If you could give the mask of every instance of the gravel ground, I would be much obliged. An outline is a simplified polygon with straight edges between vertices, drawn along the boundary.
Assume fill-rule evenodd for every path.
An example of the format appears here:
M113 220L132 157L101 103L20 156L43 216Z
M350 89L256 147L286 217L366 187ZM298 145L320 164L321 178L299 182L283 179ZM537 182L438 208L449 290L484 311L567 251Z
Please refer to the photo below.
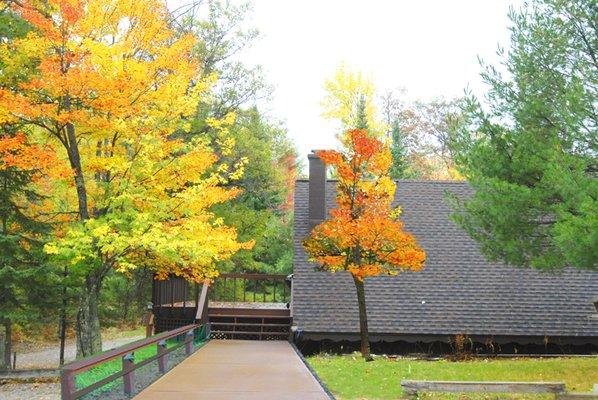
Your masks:
M18 369L47 368L57 368L59 361L59 346L53 346L40 349L36 349L30 352L28 350L17 352L17 360L16 365ZM144 338L144 336L134 336L136 337L123 338L112 340L107 340L103 342L103 349L106 350L121 346L130 342ZM76 347L74 342L69 342L65 347L65 355L66 363L75 360L76 351Z
M5 400L60 400L60 383L11 383L9 384L0 385L0 399ZM56 368L58 364L59 353L59 346L53 346L24 353L23 350L17 353L17 369L44 368ZM137 336L133 337L112 340L108 340L103 343L103 349L106 350L121 346L127 343L138 340L143 338L143 336ZM68 343L65 349L65 357L67 362L74 360L76 352L75 343Z
M60 400L60 383L44 383L42 384L12 384L0 385L0 398L3 400Z

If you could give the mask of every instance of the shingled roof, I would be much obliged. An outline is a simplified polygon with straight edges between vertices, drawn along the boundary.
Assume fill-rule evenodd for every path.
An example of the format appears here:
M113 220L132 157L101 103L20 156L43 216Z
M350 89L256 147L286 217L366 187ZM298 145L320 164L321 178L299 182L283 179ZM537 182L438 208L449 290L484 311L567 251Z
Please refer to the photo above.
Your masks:
M464 198L473 193L467 183L447 181L399 181L395 199L403 209L402 219L408 231L414 234L427 254L426 268L419 273L406 272L394 277L366 278L366 298L370 331L373 340L438 338L458 334L489 337L567 337L581 343L598 343L598 315L591 301L598 295L598 273L569 268L557 273L549 273L514 267L486 261L473 240L450 220L450 209L446 199L447 191ZM310 232L308 210L309 184L308 180L297 180L295 193L294 268L292 307L294 323L305 338L355 339L358 331L358 311L354 285L348 273L333 274L316 271L313 264L308 262L300 241ZM336 182L328 180L326 184L326 207L328 211L335 206Z

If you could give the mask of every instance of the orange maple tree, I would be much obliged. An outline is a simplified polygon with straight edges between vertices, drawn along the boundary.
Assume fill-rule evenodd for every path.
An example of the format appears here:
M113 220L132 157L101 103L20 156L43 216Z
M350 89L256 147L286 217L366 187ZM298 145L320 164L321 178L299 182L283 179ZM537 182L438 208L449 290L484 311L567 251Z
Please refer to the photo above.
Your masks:
M403 223L399 219L401 209L392 205L396 187L395 183L388 175L392 160L388 146L382 141L371 136L366 130L356 129L347 132L342 139L344 146L342 151L328 150L315 153L327 164L334 167L338 175L337 200L338 207L330 211L330 218L315 227L303 244L312 262L316 262L322 269L330 272L347 271L351 273L357 292L360 324L361 350L363 357L367 360L371 360L366 309L364 283L365 278L380 275L395 275L404 270L418 271L423 268L426 256L413 235L404 231Z

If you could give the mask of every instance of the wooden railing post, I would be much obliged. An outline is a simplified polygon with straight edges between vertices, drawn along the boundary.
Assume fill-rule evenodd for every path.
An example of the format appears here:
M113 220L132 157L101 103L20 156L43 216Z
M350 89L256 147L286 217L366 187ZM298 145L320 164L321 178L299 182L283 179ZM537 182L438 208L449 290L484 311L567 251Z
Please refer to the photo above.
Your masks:
M134 389L134 379L135 375L134 370L134 352L129 353L122 357L122 368L124 375L123 374L124 392L127 395L131 395Z
M158 362L159 372L163 374L166 372L168 363L168 354L166 351L167 346L167 342L164 340L162 340L157 343L157 351L158 357L159 355Z
M135 370L157 360L161 369L167 370L168 358L168 353L185 346L187 354L191 354L193 347L193 331L204 325L209 332L209 324L202 325L198 324L190 324L185 326L119 347L86 359L75 361L63 367L61 373L61 400L74 400L79 399L99 388L122 377L124 385L124 391L127 395L132 395L135 390L134 379ZM82 388L77 388L75 382L76 376L92 368L114 360L118 360L120 357L122 362L122 368L116 372ZM136 350L153 344L158 344L157 354L134 363L134 354ZM185 335L184 341L179 340L171 347L166 347L166 340L179 337ZM207 301L208 290L203 295Z
M267 283L267 281L266 280L262 281L264 282L263 289L263 302L266 302Z
M196 318L196 322L202 324L206 324L208 321L208 311L209 299L208 301L209 296L210 288L208 284L204 283L202 287L201 291L198 295L196 302L197 306Z
M61 400L72 400L73 398L72 394L74 393L75 389L75 383L74 374L70 371L63 369L61 373Z
M188 331L185 337L185 351L187 355L190 355L192 353L193 347L193 340L194 334L193 329L189 331Z

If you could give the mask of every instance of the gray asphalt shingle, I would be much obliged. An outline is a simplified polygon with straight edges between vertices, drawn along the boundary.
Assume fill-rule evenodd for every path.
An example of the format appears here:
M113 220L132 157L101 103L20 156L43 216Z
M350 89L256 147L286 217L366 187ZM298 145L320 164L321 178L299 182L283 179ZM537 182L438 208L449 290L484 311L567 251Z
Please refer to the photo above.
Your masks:
M425 270L416 273L406 272L396 277L379 277L366 279L366 296L370 333L375 334L418 335L450 335L464 333L471 335L534 336L554 336L598 338L598 319L592 301L598 294L598 273L570 268L556 273L548 273L530 269L524 269L486 261L475 242L448 218L451 211L445 197L447 191L462 197L471 195L471 189L466 183L441 181L399 181L396 197L403 210L402 218L408 231L414 234L428 255ZM353 281L347 273L333 274L315 271L314 265L308 262L300 241L309 234L308 215L308 181L300 180L296 182L295 205L293 308L294 323L305 333L358 333L358 311ZM327 181L326 193L328 210L335 206L335 181Z

